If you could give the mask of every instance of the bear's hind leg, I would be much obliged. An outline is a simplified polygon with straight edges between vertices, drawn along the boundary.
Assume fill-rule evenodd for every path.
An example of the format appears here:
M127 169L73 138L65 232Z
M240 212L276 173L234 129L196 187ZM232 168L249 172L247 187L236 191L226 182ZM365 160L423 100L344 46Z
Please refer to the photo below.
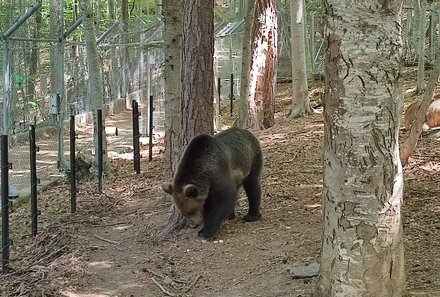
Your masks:
M249 208L248 214L244 216L243 220L247 222L255 221L261 218L260 208L261 200L261 183L258 177L249 176L243 183L243 186L245 190L246 194L248 198Z

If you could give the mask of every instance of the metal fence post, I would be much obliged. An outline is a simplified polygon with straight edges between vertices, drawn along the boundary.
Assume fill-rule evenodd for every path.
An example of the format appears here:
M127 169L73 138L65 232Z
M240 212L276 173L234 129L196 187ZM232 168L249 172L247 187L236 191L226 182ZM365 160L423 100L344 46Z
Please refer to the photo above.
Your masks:
M149 143L149 161L152 161L153 147L153 113L154 109L153 104L153 97L154 96L150 95L149 102Z
M30 170L31 192L31 222L32 236L36 237L38 228L38 216L37 195L37 186L38 182L37 178L36 155L38 149L36 145L35 134L35 126L30 124L29 129L29 134L30 156Z
M140 154L139 141L140 137L139 126L139 112L138 103L135 99L132 102L132 114L133 136L133 153L134 169L136 173L136 174L140 174Z
M71 114L70 119L70 188L71 208L71 212L74 213L76 212L76 160L75 143L76 139L75 126L75 116Z
M231 72L230 81L230 116L234 115L233 114L233 105L234 95L233 91L234 83L234 76Z
M8 159L8 135L1 135L1 191L2 189L1 198L2 224L2 273L7 273L9 269L9 198L8 200L9 192L9 171L10 165Z
M103 135L102 114L102 110L98 108L97 113L97 132L98 152L97 150L98 158L98 186L99 192L102 192L103 184Z

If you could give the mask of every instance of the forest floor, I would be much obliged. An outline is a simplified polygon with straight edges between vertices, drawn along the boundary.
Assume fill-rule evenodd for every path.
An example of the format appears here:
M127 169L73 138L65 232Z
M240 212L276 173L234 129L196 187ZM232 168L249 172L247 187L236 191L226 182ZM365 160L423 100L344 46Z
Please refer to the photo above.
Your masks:
M264 154L262 220L250 223L242 223L241 218L246 212L246 201L240 199L237 219L224 222L216 238L208 241L198 238L194 229L185 229L165 239L157 239L156 235L170 217L171 202L165 201L160 186L163 181L163 157L158 153L151 163L142 157L142 172L137 176L133 171L133 163L122 158L111 162L113 172L102 194L98 193L94 182L79 184L77 214L69 214L69 184L64 180L40 193L40 232L34 240L29 236L28 207L23 206L13 211L11 225L14 240L11 249L11 274L0 276L0 296L136 297L151 296L263 296L311 296L317 278L293 279L288 270L297 264L319 261L321 233L321 211L323 131L322 113L290 121L284 117L288 109L290 84L282 84L278 89L276 125L256 134L261 142ZM411 296L440 296L440 138L424 136L420 141L416 151L404 171L405 181L403 215L407 288ZM406 96L406 105L414 100L414 96ZM402 131L402 139L408 133Z

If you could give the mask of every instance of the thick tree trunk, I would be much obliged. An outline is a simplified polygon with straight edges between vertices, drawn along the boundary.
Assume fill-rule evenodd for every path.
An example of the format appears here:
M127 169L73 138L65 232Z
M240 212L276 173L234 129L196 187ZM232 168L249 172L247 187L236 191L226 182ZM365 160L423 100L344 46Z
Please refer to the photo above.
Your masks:
M305 20L304 13L305 15L304 0L290 0L291 31L292 67L292 106L288 116L291 118L297 118L311 113L310 101L308 95L307 73L306 60L306 48L305 29L304 24Z
M248 117L246 126L253 130L258 130L272 126L274 123L275 99L277 60L277 14L274 0L258 0L255 12L253 34L252 32L254 46L253 50L248 103Z
M182 95L181 108L182 112L181 125L182 132L181 142L182 148L185 148L192 138L202 133L213 134L213 63L214 43L213 34L214 0L185 0L183 3L183 34L182 55L183 59L182 64Z
M194 136L201 134L213 134L213 64L214 42L213 28L214 14L214 0L185 0L183 3L183 40L182 47L183 55L181 74L182 80L181 106L180 129L181 127L180 142L180 150L177 143L170 143L166 146L173 146L175 150L169 160L174 163ZM174 206L173 212L169 221L160 235L165 236L183 227L186 221ZM178 100L177 95L173 93L174 102L172 102L173 108L178 108L175 105ZM175 170L177 164L173 163L167 170ZM174 138L170 141L177 141L180 135L169 135ZM169 66L178 69L179 65ZM170 59L170 52L168 52L167 59ZM175 19L172 19L173 22L179 22ZM178 39L174 41L178 44ZM168 116L176 116L172 114ZM172 54L177 54L177 51Z
M366 6L366 1L326 0L327 13L325 94L324 123L325 130L323 206L323 233L321 257L321 270L314 296L378 296L401 297L405 290L405 284L401 211L403 180L398 148L398 136L402 103L402 89L400 68L402 47L400 26L401 0Z

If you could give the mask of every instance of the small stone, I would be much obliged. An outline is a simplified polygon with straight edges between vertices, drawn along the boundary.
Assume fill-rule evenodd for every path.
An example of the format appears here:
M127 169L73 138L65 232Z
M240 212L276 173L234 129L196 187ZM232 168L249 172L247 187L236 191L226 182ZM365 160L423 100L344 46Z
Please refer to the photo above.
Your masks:
M320 265L318 262L312 262L310 263L305 265L295 266L290 269L290 273L292 277L292 278L296 279L309 278L319 275Z

